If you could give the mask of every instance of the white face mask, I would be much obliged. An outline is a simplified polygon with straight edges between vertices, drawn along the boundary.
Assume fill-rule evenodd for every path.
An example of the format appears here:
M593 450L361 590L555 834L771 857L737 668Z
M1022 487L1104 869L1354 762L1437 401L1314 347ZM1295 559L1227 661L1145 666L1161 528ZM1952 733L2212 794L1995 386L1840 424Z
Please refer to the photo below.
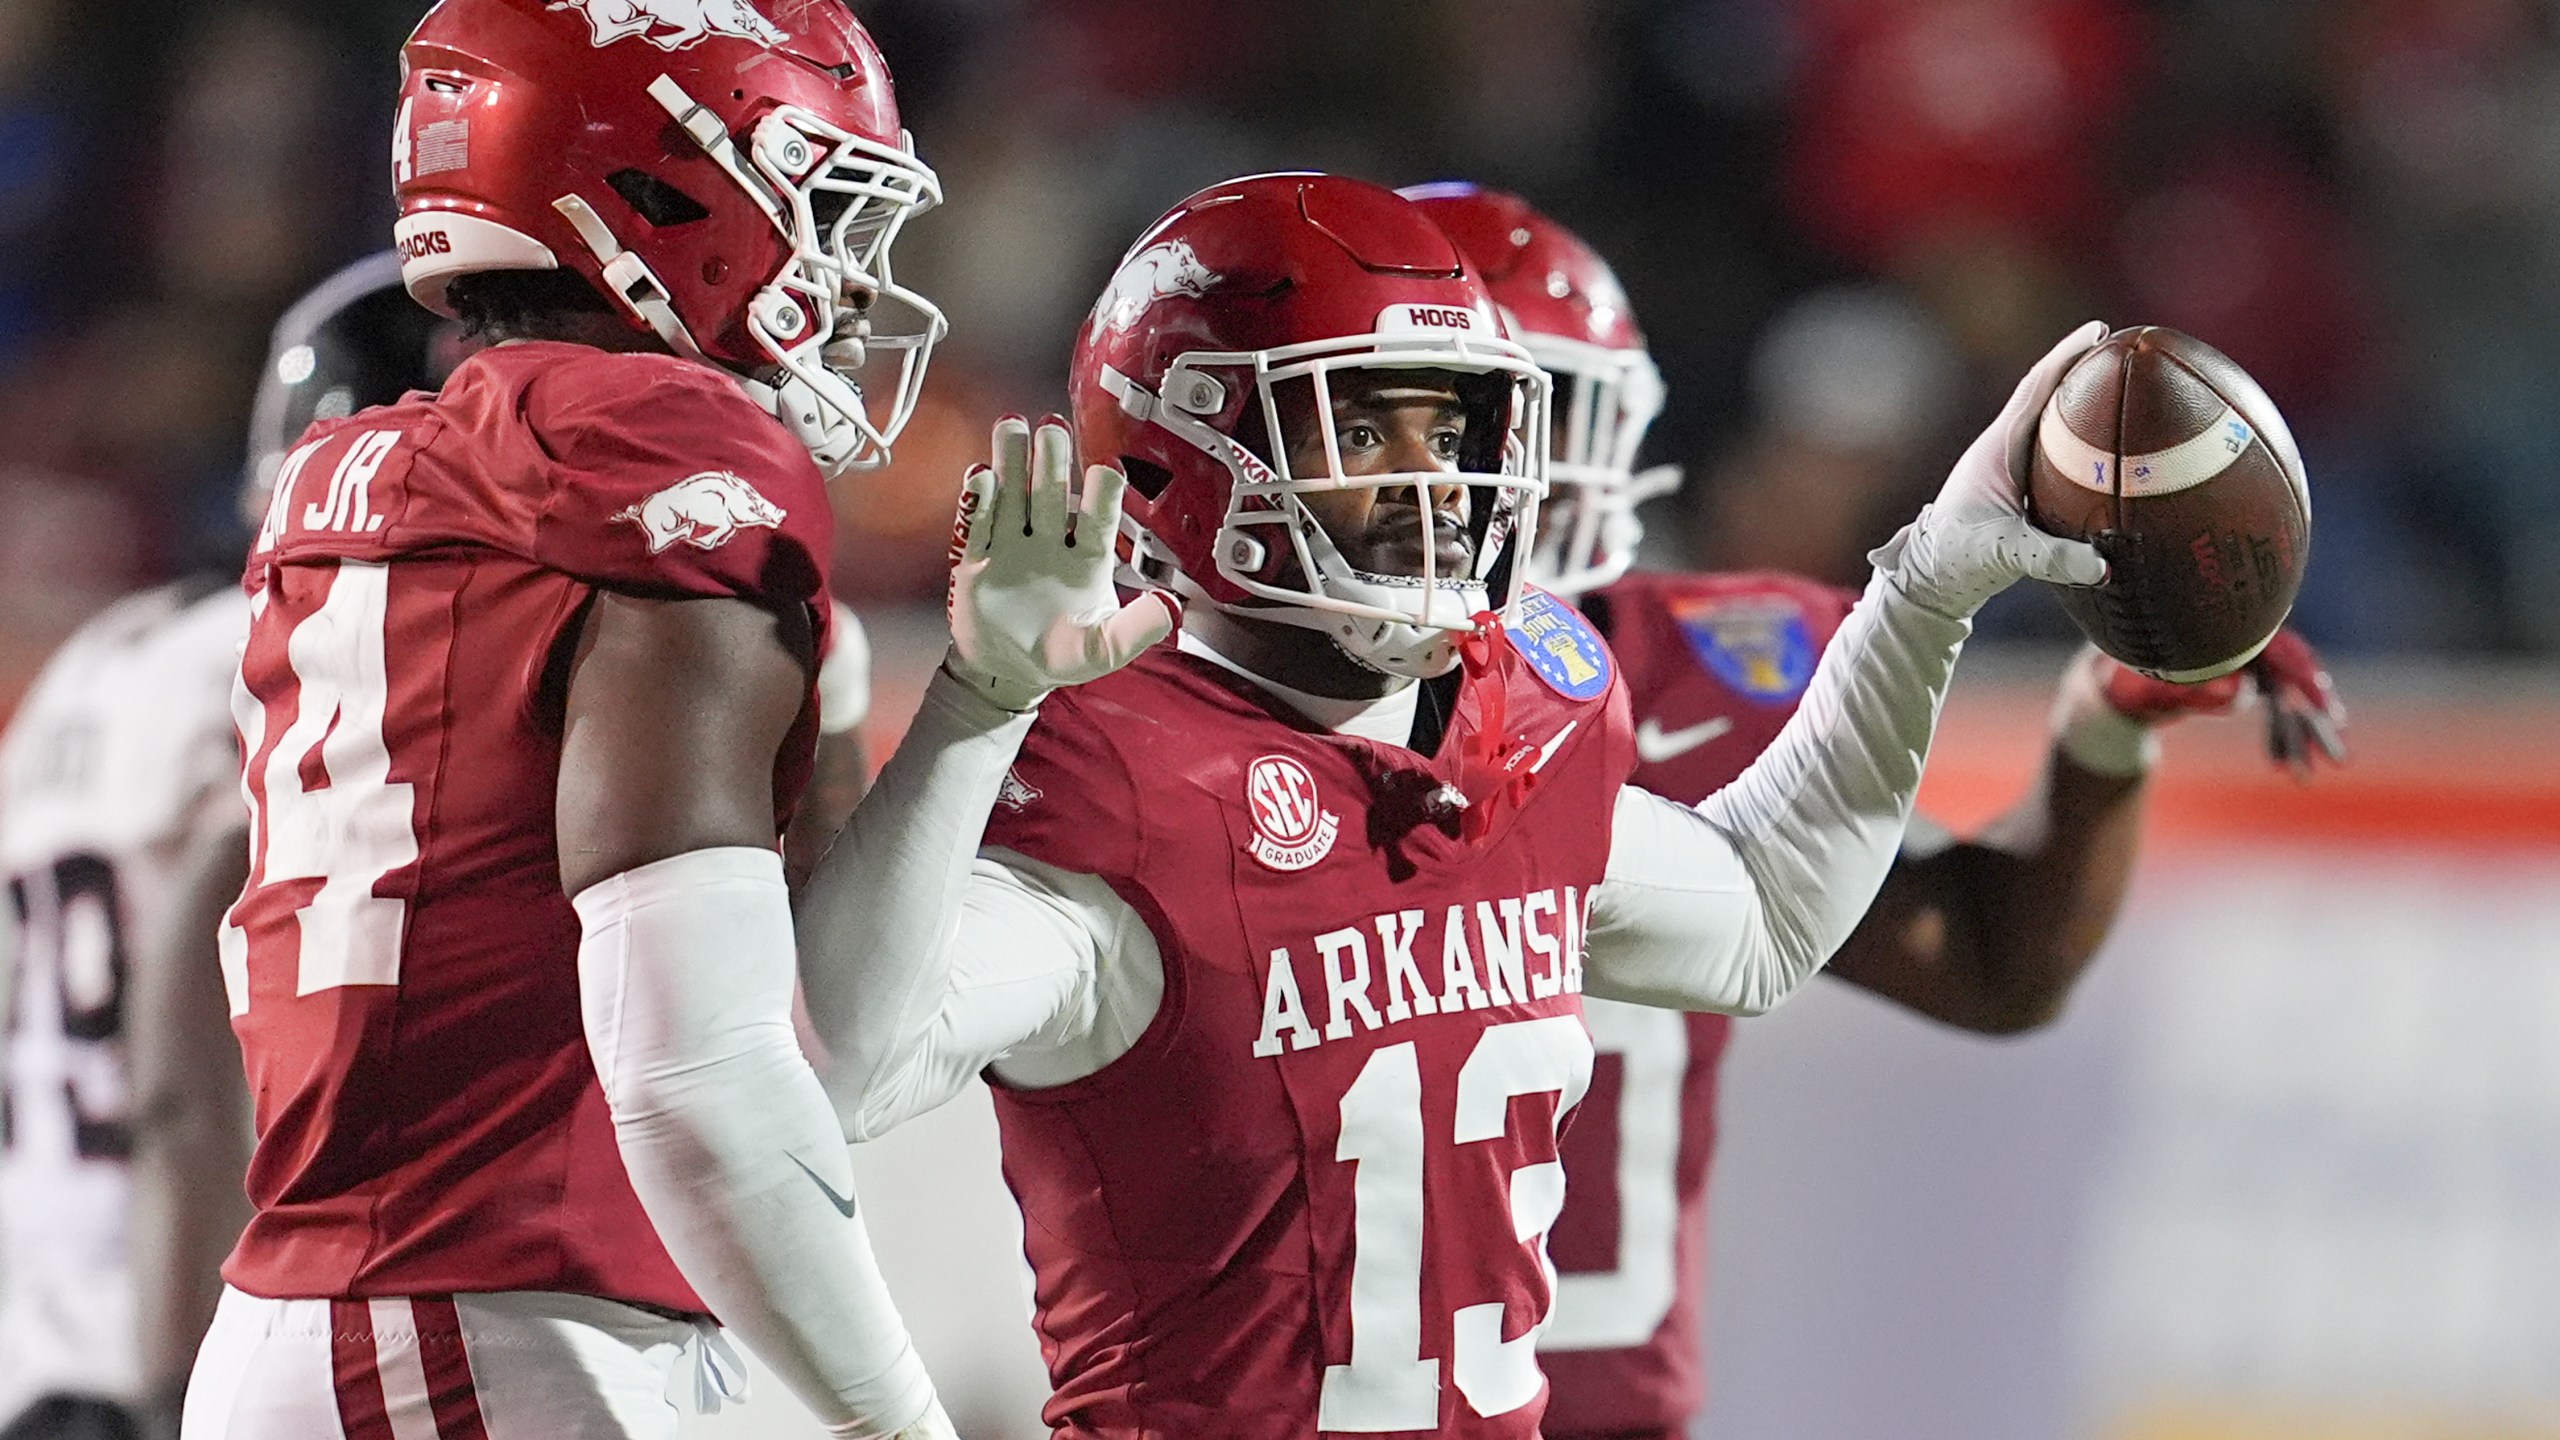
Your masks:
M1489 583L1473 575L1436 577L1427 583L1418 577L1385 576L1355 569L1311 517L1305 522L1314 534L1302 553L1314 557L1309 573L1329 596L1358 605L1365 614L1310 607L1254 613L1327 633L1344 652L1366 666L1390 674L1426 680L1446 673L1458 663L1458 644L1491 607ZM1423 543L1427 553L1433 542L1432 520L1425 506ZM1480 552L1498 552L1500 546L1480 544ZM1378 618L1390 614L1408 618Z
M932 351L948 331L944 314L922 295L894 282L890 250L906 221L941 202L939 180L912 152L911 136L902 150L847 133L796 107L785 106L759 121L751 150L754 167L780 200L782 228L795 247L792 262L748 311L748 329L783 374L776 384L777 416L802 439L830 477L882 466L913 413ZM886 396L876 419L866 395ZM857 291L870 299L859 309L846 300Z
M1677 467L1658 467L1639 473L1632 469L1643 438L1664 404L1664 386L1650 357L1642 350L1618 350L1552 336L1530 335L1523 343L1557 382L1560 400L1550 477L1554 498L1530 560L1529 578L1542 587L1570 597L1616 581L1632 565L1644 532L1637 510L1644 501L1674 492L1681 481Z
M894 282L889 252L906 221L941 202L940 181L912 152L850 134L798 106L781 106L761 119L744 154L711 110L698 106L672 78L661 76L649 92L697 144L754 200L793 249L790 262L747 306L746 329L771 365L770 373L744 381L747 392L800 439L830 478L883 465L914 410L932 351L947 332L946 318L927 298ZM665 287L584 202L565 196L558 206L603 267L610 292L679 354L701 359L701 346L667 301ZM878 371L869 392L887 396L877 416L866 397L865 379ZM859 308L847 298L857 292L870 298Z
M1220 577L1258 601L1245 614L1326 633L1353 659L1386 673L1428 679L1456 666L1459 644L1488 610L1506 610L1518 600L1521 565L1503 566L1534 535L1539 501L1546 491L1549 382L1521 346L1488 333L1475 335L1424 334L1385 323L1374 333L1255 352L1199 352L1178 357L1166 375L1164 400L1147 394L1121 376L1105 376L1125 408L1164 427L1220 463L1231 476L1229 504L1212 554ZM1333 375L1384 367L1507 377L1513 391L1497 470L1347 474L1332 423ZM1440 520L1423 504L1420 575L1383 575L1356 569L1300 501L1302 495L1352 488L1429 490L1457 483L1470 487L1478 515L1472 553L1462 572L1436 571ZM1266 435L1283 434L1279 386L1303 383L1324 432L1324 473L1296 475L1283 453L1268 461L1197 418L1223 410L1230 382L1254 385ZM1259 579L1276 553L1294 558L1295 585Z

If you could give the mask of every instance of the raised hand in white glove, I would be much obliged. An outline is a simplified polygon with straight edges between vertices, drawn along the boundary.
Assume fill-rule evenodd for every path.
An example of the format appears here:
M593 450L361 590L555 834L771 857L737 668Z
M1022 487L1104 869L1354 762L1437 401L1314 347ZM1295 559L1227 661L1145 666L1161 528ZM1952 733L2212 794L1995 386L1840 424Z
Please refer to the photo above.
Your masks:
M964 481L954 535L948 611L953 646L945 667L973 690L1009 710L1027 711L1052 689L1092 680L1116 670L1171 633L1181 615L1177 601L1152 590L1124 608L1112 582L1125 476L1107 465L1087 469L1080 501L1073 489L1077 466L1072 434L1054 415L1034 430L1019 416L1007 416L993 427L993 467L974 467Z
M2106 326L2092 321L2069 334L2028 372L1999 416L1961 456L1937 498L1904 530L1868 558L1914 601L1949 618L1967 619L1993 596L2023 577L2078 587L2104 582L2108 567L2093 546L2043 533L2026 518L2025 483L2039 416L2071 365L2105 339Z

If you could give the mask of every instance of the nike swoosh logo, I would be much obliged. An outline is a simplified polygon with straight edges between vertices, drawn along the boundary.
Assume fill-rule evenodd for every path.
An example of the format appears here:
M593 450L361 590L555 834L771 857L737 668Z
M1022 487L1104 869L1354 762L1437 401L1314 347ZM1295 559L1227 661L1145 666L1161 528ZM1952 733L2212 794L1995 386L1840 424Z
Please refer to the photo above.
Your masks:
M1718 717L1674 731L1665 732L1657 719L1646 718L1636 732L1636 747L1640 759L1647 764L1663 763L1683 755L1720 737L1732 729L1734 723L1729 717Z
M848 1194L839 1194L825 1179L821 1177L796 1155L786 1154L818 1187L841 1216L852 1220L856 1215L856 1199Z
M1530 773L1534 774L1542 770L1563 744L1578 728L1580 722L1576 720L1570 723L1547 742L1540 750L1536 760L1529 768Z

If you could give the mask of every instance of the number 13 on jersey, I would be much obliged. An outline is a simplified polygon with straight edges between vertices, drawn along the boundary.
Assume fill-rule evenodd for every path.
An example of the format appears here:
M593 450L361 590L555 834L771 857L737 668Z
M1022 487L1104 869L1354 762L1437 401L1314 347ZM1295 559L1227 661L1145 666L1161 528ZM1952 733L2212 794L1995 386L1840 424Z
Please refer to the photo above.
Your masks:
M1433 1136L1426 1121L1422 1070L1415 1042L1388 1045L1372 1053L1341 1099L1337 1160L1355 1164L1350 1360L1325 1369L1319 1403L1320 1431L1362 1433L1434 1430L1439 1424L1440 1360L1422 1354L1426 1225L1457 1225L1459 1217L1426 1215L1426 1170L1450 1163L1464 1147L1500 1141L1511 1129L1514 1098L1554 1092L1558 1119L1580 1101L1590 1082L1595 1053L1581 1019L1568 1015L1494 1025L1480 1034L1457 1075L1453 1129ZM1450 1378L1468 1407L1489 1419L1534 1401L1543 1383L1533 1350L1547 1307L1527 1333L1505 1341L1502 1298L1459 1305L1451 1316ZM1513 1168L1505 1190L1452 1200L1506 1220L1522 1266L1534 1267L1539 1291L1551 1301L1556 1279L1545 1253L1545 1233L1563 1206L1562 1163L1550 1160Z

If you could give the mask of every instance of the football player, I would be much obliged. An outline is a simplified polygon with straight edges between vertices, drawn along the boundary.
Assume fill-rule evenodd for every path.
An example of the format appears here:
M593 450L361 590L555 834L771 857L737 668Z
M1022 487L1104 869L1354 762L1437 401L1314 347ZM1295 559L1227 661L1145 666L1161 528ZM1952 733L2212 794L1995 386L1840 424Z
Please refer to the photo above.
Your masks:
M702 1386L721 1384L715 1312L836 1435L947 1435L950 1426L880 1282L856 1212L842 1132L792 1032L793 930L777 838L809 775L833 525L823 476L877 462L897 433L941 321L889 275L889 247L939 190L900 128L886 65L841 1L444 0L408 40L394 151L406 288L485 342L435 394L316 425L285 456L245 573L252 618L234 695L252 821L248 879L220 934L223 975L256 1106L252 1204L185 1400L187 1440L666 1436L668 1380L688 1350ZM1073 550L1063 521L984 528L954 576L954 604L972 616L909 741L926 780L984 753L995 769L931 831L966 857L1027 718L983 701L991 686L1027 706L1049 685L1097 673L1170 628L1165 605L1117 609L1099 547ZM900 884L902 862L943 860L873 806L882 924L929 886ZM1053 496L1019 467L971 482L974 508L1050 519ZM1116 494L1089 492L1083 524L1115 522Z
M204 1007L197 976L164 974L165 963L196 959L155 944L182 892L187 863L207 837L236 829L236 747L228 725L228 678L247 619L237 593L217 581L168 585L120 600L74 634L47 664L0 742L0 872L6 875L11 966L0 1199L5 1281L0 1297L0 1436L142 1436L144 1416L166 1410L206 1320L202 1281L235 1231L245 1105L218 997ZM176 1192L155 1197L149 1175Z
M228 718L228 679L247 616L236 592L216 581L171 584L122 599L78 630L47 663L0 741L0 875L6 879L10 1001L0 1122L0 1434L15 1439L157 1435L207 1318L202 1281L237 1228L236 1184L247 1130L235 1051L198 983L219 972L168 973L197 958L160 943L198 847L237 826L236 749Z
M7 1438L174 1433L185 1374L219 1294L218 1265L247 1215L238 1180L247 1158L248 1110L213 943L222 909L239 893L246 843L229 691L249 613L238 587L218 577L182 581L119 602L67 642L26 697L0 749L0 869L6 869L14 961L0 1201L7 1292L0 1302L0 1413ZM332 275L281 318L259 388L245 489L257 508L289 441L312 421L433 388L453 361L451 327L416 306L400 287L398 257L385 252Z
M1407 190L1459 244L1520 339L1558 387L1550 493L1531 577L1579 602L1621 659L1638 723L1636 783L1661 796L1695 803L1730 782L1773 742L1807 694L1816 662L1858 597L1785 574L1629 574L1641 533L1636 506L1677 480L1633 465L1664 394L1623 291L1607 265L1579 238L1517 197L1458 183ZM2233 707L2243 676L2184 687L2144 678L2090 648L2075 661L2054 706L2054 747L2038 784L1979 838L1961 842L1919 819L1868 913L1827 971L1949 1025L1994 1035L2050 1022L2111 928L2132 869L2158 724ZM1539 1344L1553 1391L1545 1426L1550 1438L1681 1436L1704 1402L1702 1268L1716 1078L1732 1025L1720 1014L1679 1017L1593 997L1584 1011L1599 1050L1616 1057L1612 1104L1586 1108L1562 1146L1571 1195L1555 1230L1561 1275L1555 1317ZM2342 759L2340 706L2314 655L2288 631L2247 672L2269 702L2271 749L2281 763Z
M1624 682L1604 641L1560 599L1519 585L1547 459L1547 382L1429 214L1387 189L1302 173L1245 178L1201 191L1154 224L1129 251L1082 332L1071 379L1076 434L1046 424L1031 441L1040 469L1065 470L1075 446L1125 472L1142 568L1190 600L1180 642L1044 708L1007 779L955 931L896 940L939 948L940 983L893 991L852 963L882 942L825 862L803 902L806 988L859 1136L931 1107L983 1068L995 1082L1006 1173L1025 1211L1055 1433L1075 1436L1536 1435L1546 1390L1533 1349L1553 1295L1542 1246L1564 1196L1555 1132L1593 1073L1581 995L1740 1014L1768 1009L1817 968L1865 910L1898 845L1943 692L1977 606L2022 576L2094 584L2104 563L2024 522L2015 465L2058 375L2104 332L2084 326L2041 362L1922 517L1877 555L1877 576L1827 652L1802 713L1751 772L1694 809L1625 784L1637 762Z

